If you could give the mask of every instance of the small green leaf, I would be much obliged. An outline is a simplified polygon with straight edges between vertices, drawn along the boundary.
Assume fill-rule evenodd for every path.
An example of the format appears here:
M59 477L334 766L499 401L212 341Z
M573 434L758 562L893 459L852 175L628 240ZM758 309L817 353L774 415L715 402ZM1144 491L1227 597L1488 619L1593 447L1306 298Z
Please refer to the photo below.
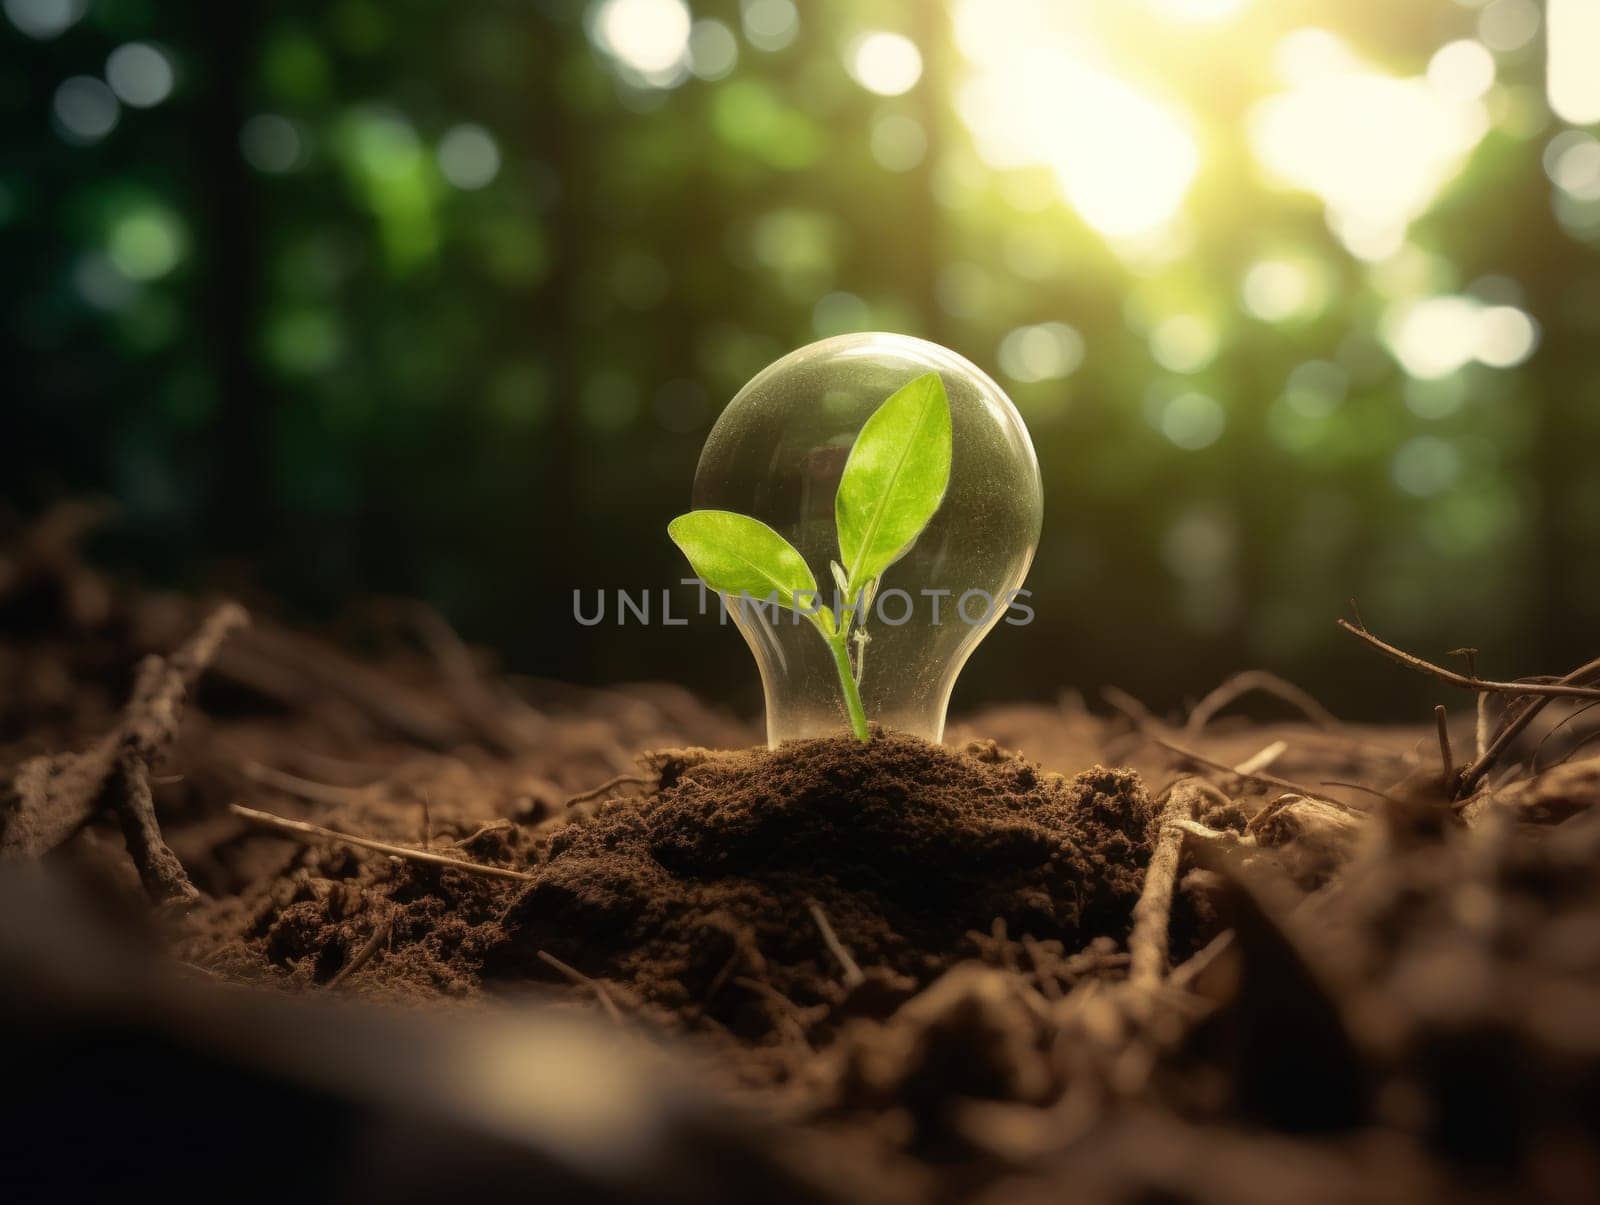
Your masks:
M668 534L684 553L698 576L713 590L736 597L742 594L761 602L776 594L779 605L806 613L818 606L819 596L814 576L802 556L780 534L759 520L732 512L717 510L696 510L675 519L668 525ZM797 602L796 595L807 595Z
M854 589L876 578L909 549L940 507L948 484L952 449L950 408L943 381L935 371L918 377L892 394L864 424L849 454L836 495L835 508L840 551Z

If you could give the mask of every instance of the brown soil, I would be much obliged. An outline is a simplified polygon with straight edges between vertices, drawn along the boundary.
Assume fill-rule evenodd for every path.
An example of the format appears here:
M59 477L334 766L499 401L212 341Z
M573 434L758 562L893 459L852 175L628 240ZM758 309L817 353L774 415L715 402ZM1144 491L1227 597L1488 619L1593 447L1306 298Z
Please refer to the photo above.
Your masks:
M549 956L604 984L658 1024L679 1028L723 1027L757 1041L797 1017L885 1014L963 958L977 957L996 926L1056 959L1097 939L1125 940L1156 817L1137 775L1098 768L1071 781L988 744L957 752L902 735L881 735L867 748L846 737L792 743L777 751L669 751L649 755L656 779L648 794L602 800L532 827L492 824L454 845L474 861L528 871L534 880L525 886L412 863L360 857L339 849L301 850L294 874L280 868L231 899L208 901L190 914L186 955L233 972L324 984L340 974L368 935L383 929L389 948L370 976L388 991L467 996L543 983L571 987ZM348 830L360 819L325 808L319 822ZM824 922L854 966L842 966L820 927Z
M1156 716L1113 692L1110 716L1063 704L995 708L953 725L946 748L882 733L865 749L843 738L754 750L755 727L664 685L602 691L504 678L425 610L378 602L328 640L255 618L243 633L211 607L118 589L59 549L0 582L0 1050L11 1092L0 1096L0 1198L105 1198L109 1182L176 1198L248 1179L251 1200L521 1199L534 1183L559 1200L844 1202L1600 1200L1600 760L1589 746L1595 715L1563 703L1512 735L1483 780L1457 798L1441 774L1438 730L1342 725L1272 679L1245 674L1181 717ZM229 811L231 803L395 847L391 854ZM1470 705L1449 732L1459 769L1475 745ZM1239 700L1294 719L1255 723L1216 714ZM671 1055L664 1065L630 1044L634 1034ZM43 865L49 890L18 868Z

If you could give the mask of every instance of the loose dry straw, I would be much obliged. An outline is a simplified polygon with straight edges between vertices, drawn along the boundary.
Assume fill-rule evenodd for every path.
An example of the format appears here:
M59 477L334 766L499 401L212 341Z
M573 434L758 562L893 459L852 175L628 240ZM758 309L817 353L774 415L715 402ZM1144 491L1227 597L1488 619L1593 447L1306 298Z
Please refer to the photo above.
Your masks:
M329 841L356 846L403 859L460 870L482 876L519 881L532 881L534 876L521 871L478 863L418 849L341 832L333 829L260 811L236 803L229 806L232 813L253 824L306 842Z

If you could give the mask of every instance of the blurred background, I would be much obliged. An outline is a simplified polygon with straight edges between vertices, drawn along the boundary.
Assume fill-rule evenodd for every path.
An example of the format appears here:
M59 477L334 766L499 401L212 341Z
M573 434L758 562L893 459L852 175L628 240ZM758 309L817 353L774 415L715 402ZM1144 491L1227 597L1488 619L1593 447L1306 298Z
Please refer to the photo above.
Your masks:
M579 681L673 678L753 712L759 683L732 627L578 627L572 590L662 588L687 574L663 526L686 505L700 445L721 407L760 367L812 339L862 328L901 331L950 345L996 377L1030 423L1045 476L1046 532L1031 576L1036 622L997 630L970 664L954 707L1118 684L1162 708L1203 692L1232 669L1259 664L1298 680L1346 716L1409 715L1431 686L1375 659L1332 626L1354 595L1373 630L1432 656L1474 644L1493 673L1561 672L1600 649L1600 4L1586 0L576 0L252 0L186 6L146 0L2 0L0 97L0 493L18 515L84 492L116 498L121 517L97 551L152 584L250 583L311 620L373 593L423 596L518 670Z

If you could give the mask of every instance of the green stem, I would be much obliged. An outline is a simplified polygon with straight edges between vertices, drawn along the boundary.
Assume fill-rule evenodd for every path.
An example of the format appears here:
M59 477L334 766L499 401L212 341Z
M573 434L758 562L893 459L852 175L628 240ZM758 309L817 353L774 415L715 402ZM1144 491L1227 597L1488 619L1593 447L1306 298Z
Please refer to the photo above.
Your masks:
M846 636L841 632L835 636L825 636L833 654L842 690L849 714L853 733L861 743L869 743L870 737L866 715L849 660Z

